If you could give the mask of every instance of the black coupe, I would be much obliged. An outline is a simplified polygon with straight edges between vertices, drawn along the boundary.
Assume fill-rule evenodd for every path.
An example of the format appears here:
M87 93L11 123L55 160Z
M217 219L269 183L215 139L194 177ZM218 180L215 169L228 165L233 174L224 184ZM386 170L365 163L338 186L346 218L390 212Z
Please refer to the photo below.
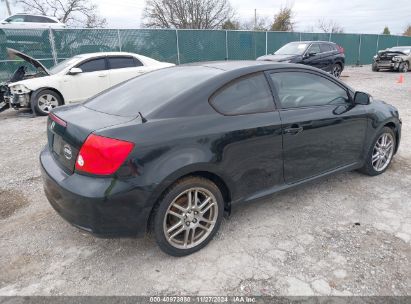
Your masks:
M161 249L171 255L180 256L192 253L205 246L218 230L223 216L235 203L253 200L333 173L358 169L369 175L378 175L386 170L399 146L401 131L401 122L397 109L362 92L356 92L334 77L320 70L301 65L273 63L261 61L235 61L191 64L159 70L135 78L100 94L85 103L54 109L49 116L47 129L48 144L41 153L40 158L46 196L56 211L73 225L98 235L118 235L142 233L152 231Z

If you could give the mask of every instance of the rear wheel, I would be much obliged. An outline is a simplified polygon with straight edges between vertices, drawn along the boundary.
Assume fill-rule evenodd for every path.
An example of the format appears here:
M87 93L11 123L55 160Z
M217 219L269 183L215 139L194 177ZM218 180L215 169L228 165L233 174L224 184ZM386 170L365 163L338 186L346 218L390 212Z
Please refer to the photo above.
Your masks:
M32 101L33 103L34 101L34 108L37 114L40 115L44 116L49 114L52 109L63 104L62 98L55 92L51 90L43 90L36 94L36 95Z
M184 256L195 252L206 246L218 230L223 217L224 207L224 203L222 195L217 186L209 180L198 177L190 177L177 182L163 197L160 201L154 216L154 234L159 247L166 253L175 256Z
M337 63L333 65L332 70L332 75L333 75L337 78L339 78L341 76L342 70L342 66L339 64Z
M392 129L388 127L384 127L378 134L375 139L368 153L367 158L363 167L360 171L368 175L373 176L378 175L382 173L387 169L391 162L393 157L396 144L395 134Z
M377 72L379 71L379 69L377 65L378 64L373 63L372 66L372 71Z

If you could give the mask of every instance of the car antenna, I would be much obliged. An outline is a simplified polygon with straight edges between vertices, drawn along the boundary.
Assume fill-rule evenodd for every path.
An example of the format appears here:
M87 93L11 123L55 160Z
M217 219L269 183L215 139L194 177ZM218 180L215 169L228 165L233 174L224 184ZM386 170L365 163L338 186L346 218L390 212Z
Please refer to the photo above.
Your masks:
M142 123L146 123L147 121L147 119L143 116L141 112L138 112L142 120Z

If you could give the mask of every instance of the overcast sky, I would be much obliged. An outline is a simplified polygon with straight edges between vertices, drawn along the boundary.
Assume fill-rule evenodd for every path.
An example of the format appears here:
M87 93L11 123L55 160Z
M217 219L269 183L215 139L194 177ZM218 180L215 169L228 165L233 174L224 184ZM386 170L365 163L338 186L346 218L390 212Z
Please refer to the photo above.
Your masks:
M314 27L315 30L319 19L323 18L335 20L339 25L343 27L346 33L381 33L385 25L389 27L392 34L402 34L407 24L411 24L411 0L398 0L394 1L380 0L354 0L350 1L338 0L295 0L291 1L271 0L231 0L230 2L235 9L239 18L244 21L249 20L254 17L254 8L259 16L267 17L271 19L281 6L287 3L293 3L293 9L295 14L294 19L296 23L295 31L306 31ZM109 27L118 28L139 28L142 18L142 11L145 5L145 0L93 0L99 7L100 13L107 19ZM0 14L0 18L6 16L4 3L1 3Z

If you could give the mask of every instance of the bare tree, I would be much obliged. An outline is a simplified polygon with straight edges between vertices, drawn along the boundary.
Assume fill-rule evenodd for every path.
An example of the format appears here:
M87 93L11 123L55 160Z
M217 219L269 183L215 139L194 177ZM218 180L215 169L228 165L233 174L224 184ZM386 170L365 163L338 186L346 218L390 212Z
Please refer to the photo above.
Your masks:
M408 25L403 34L405 36L411 36L411 25Z
M247 20L241 24L240 29L244 30L257 31L267 31L269 28L270 27L268 18L266 17L262 17L258 15L256 17L251 19Z
M228 0L147 0L143 15L145 21L144 26L151 28L163 28L198 29L216 29L221 28L224 23L234 17L234 12Z
M344 30L336 21L332 20L319 19L318 22L318 27L321 30L325 33L343 33L344 31Z
M9 0L1 0L1 2L5 2L6 7L8 14L9 15L11 15L12 14L10 6Z
M293 31L294 27L293 16L292 6L287 6L289 7L281 7L279 12L274 16L274 20L271 26L270 30L273 31Z
M69 25L78 26L82 26L90 28L100 27L104 27L107 23L105 18L100 17L97 12L98 8L96 4L89 0L16 0L16 3L22 6L23 10L27 12L56 17L60 21Z

